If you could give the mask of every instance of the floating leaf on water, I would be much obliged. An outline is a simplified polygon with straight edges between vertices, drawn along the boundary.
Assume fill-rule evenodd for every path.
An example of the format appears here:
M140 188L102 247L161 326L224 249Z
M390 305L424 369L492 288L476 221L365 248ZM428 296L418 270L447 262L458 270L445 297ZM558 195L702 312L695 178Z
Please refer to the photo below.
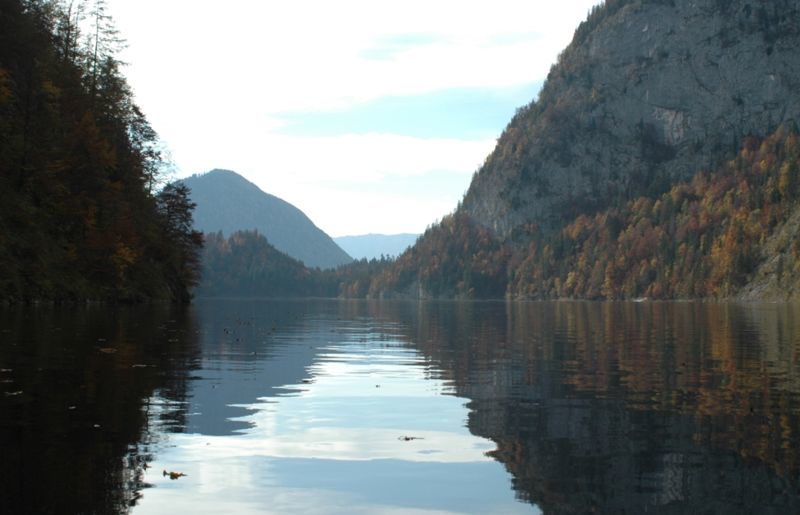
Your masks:
M103 348L98 349L100 353L101 352L107 354L112 354L117 352L117 348L105 347Z
M405 441L419 440L424 439L423 437L409 436L402 436L398 437L398 440Z
M176 472L172 471L168 472L164 469L162 475L165 476L169 476L170 480L175 480L181 477L183 477L187 475L185 474L180 472Z

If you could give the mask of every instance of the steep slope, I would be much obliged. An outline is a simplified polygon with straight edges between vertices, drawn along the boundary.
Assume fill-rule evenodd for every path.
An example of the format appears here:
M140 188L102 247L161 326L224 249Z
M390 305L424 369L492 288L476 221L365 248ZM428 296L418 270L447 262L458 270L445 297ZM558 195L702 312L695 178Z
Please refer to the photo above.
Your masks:
M538 99L517 112L473 181L457 211L429 229L412 248L372 281L369 295L430 297L601 298L796 297L800 291L800 226L792 214L800 208L798 128L800 104L800 5L797 1L639 0L610 0L594 9L553 67Z
M504 238L523 224L535 223L544 228L556 227L582 213L590 213L621 200L662 193L675 181L687 179L698 170L712 168L735 154L744 135L766 136L783 123L800 120L800 16L796 0L755 1L751 0L610 0L593 11L553 67L538 100L520 110L502 134L495 149L475 177L463 201L463 212Z
M401 254L413 244L419 236L418 234L403 233L390 235L380 234L374 234L358 235L337 237L333 239L339 246L355 259L380 259L381 256L390 257L395 257Z
M216 169L204 174L192 176L181 181L191 189L191 198L197 205L194 215L195 228L206 233L222 232L228 235L240 230L256 230L279 250L311 267L330 268L351 262L351 258L326 234L321 230L299 209L279 198L261 191L258 187L232 171Z

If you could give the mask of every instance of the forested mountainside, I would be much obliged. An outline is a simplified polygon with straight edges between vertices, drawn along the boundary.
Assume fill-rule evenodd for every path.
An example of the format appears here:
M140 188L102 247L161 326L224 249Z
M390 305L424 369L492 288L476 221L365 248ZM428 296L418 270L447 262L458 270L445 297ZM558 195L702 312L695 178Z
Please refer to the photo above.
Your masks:
M431 228L391 267L374 280L369 291L372 296L564 298L681 298L746 296L784 298L798 295L796 242L800 220L796 177L798 172L797 125L800 115L800 5L796 1L610 0L594 9L554 65L537 100L519 110L476 175L456 212Z
M191 200L197 204L194 215L194 228L205 233L215 233L220 231L227 235L240 231L256 230L279 250L311 267L330 268L351 262L352 258L348 255L325 233L320 229L298 208L279 198L264 192L254 184L232 171L216 169L207 173L190 177L180 181L191 189Z
M403 294L424 297L477 297L627 299L646 297L659 299L745 296L749 298L789 299L800 295L800 139L796 131L782 128L766 139L746 138L738 156L715 171L697 173L691 181L676 183L669 191L654 197L642 196L589 215L580 215L557 231L543 231L534 223L523 228L526 247L500 239L459 211L425 232L419 243L373 281L370 292L374 296Z
M582 214L589 214L643 195L655 196L668 191L676 181L687 180L700 169L710 170L736 155L745 136L766 137L784 123L800 120L800 13L800 4L795 0L754 1L750 0L609 0L594 9L551 70L537 101L520 109L499 138L497 146L476 175L464 199L461 210L473 220L504 238L523 225L534 222L546 228L556 228Z
M255 231L237 231L227 237L221 232L206 234L202 260L202 280L197 290L198 296L215 297L363 297L367 295L371 279L390 265L391 261L387 259L357 260L333 269L308 268L301 262L276 249L264 236Z
M0 301L101 299L128 300L163 298L187 301L198 274L198 251L203 239L191 227L192 206L185 189L173 184L160 190L162 162L157 135L136 105L115 53L120 42L101 1L85 12L76 8L77 3L39 0L0 0L0 235Z

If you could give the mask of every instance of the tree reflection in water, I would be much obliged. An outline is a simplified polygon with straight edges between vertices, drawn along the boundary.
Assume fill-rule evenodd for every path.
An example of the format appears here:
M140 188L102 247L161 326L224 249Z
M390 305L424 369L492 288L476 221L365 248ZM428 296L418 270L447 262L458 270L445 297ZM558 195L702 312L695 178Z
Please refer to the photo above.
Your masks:
M456 394L471 398L469 428L474 434L492 439L499 448L492 454L508 468L519 496L540 506L546 513L641 513L648 511L683 513L787 513L800 511L798 475L799 381L797 359L800 342L800 312L791 306L700 303L550 303L430 303L422 309L389 309L416 330L407 337L452 379Z
M121 513L133 504L144 487L143 470L152 458L150 448L156 435L148 430L148 424L178 429L185 424L185 412L163 408L167 405L180 405L186 397L188 373L197 357L196 330L190 310L158 305L143 307L84 306L75 308L44 306L0 310L2 389L0 400L0 513Z
M392 326L393 337L421 352L427 372L446 385L445 392L469 399L469 430L497 444L492 456L509 470L518 497L539 506L547 513L800 513L798 447L800 377L797 364L800 347L800 311L793 306L698 303L626 303L380 302L343 301L320 304L211 303L184 310L163 306L127 308L92 307L72 308L37 307L0 310L0 456L0 513L116 513L128 510L146 488L144 468L171 432L231 435L248 425L231 419L242 402L251 403L268 389L301 382L323 346L310 345L308 339L328 341L304 325L322 308L328 321L379 320L381 326ZM268 374L235 376L236 369L253 370L269 365L279 367ZM277 326L287 353L271 337ZM227 325L237 323L235 335Z

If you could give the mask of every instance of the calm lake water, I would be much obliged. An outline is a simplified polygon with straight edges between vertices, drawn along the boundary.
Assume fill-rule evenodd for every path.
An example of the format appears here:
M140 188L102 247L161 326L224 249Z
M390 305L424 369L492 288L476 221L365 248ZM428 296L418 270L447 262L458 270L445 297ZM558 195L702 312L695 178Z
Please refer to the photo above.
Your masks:
M800 306L755 304L677 303L537 303L200 300L190 307L33 307L0 309L0 513L776 513L800 513Z

